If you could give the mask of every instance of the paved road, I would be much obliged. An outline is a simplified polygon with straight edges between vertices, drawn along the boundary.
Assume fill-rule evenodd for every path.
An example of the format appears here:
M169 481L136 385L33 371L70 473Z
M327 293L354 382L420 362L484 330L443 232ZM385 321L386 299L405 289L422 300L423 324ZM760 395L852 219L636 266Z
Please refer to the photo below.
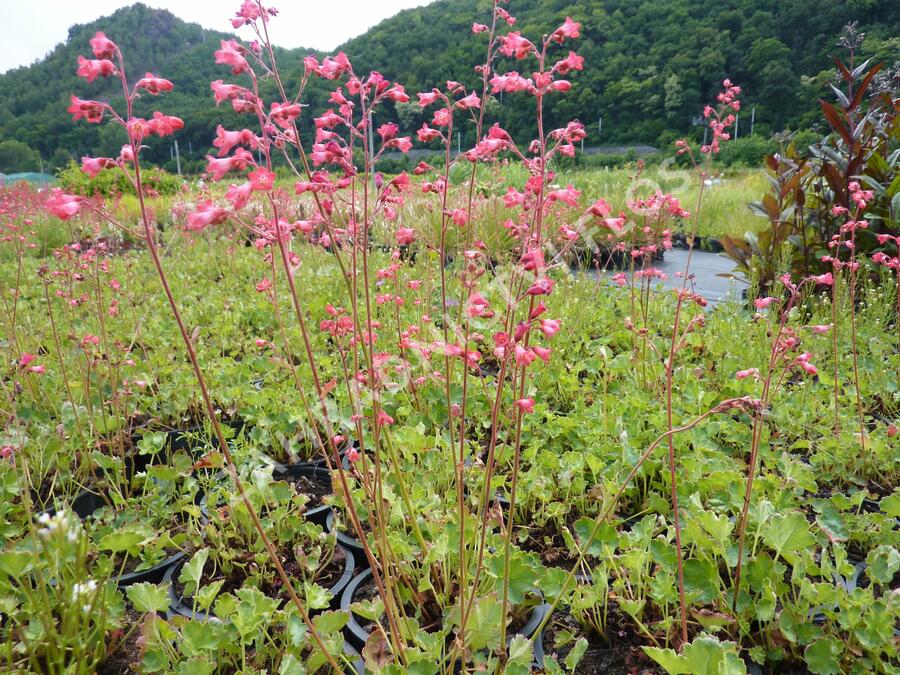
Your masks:
M742 289L746 287L745 283L718 276L723 273L731 273L734 266L733 261L719 254L695 249L691 256L691 264L689 272L693 277L693 289L707 299L711 307L721 302L739 301ZM660 282L666 288L681 288L683 281L681 275L684 270L689 251L681 249L671 249L665 252L664 260L653 266L668 276ZM604 276L610 276L615 272L600 272Z

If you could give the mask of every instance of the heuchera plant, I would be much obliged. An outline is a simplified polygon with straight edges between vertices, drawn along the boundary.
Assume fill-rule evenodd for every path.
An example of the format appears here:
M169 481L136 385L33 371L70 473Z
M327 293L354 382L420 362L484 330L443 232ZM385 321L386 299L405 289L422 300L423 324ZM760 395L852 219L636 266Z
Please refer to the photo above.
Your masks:
M260 2L244 1L232 22L256 34L251 44L224 39L213 56L234 78L210 83L214 100L248 119L244 129L218 128L206 172L215 183L238 175L219 201L211 196L194 205L184 227L193 236L240 232L260 252L260 281L247 292L263 294L277 316L279 337L255 336L255 347L294 354L290 335L299 335L303 364L284 358L298 391L309 429L333 474L350 524L365 553L387 620L386 659L406 668L413 662L404 599L427 592L454 603L442 608L454 632L445 662L466 664L486 645L477 610L488 574L499 580L493 596L500 608L492 657L500 667L522 654L507 653L507 627L514 608L512 526L504 527L499 548L491 533L497 519L495 479L503 453L510 459L505 522L514 523L524 420L543 405L532 373L553 358L553 337L565 328L553 313L553 294L567 253L577 241L630 241L631 281L657 278L651 259L671 244L670 222L690 215L672 195L657 194L630 204L643 223L629 223L601 198L588 205L573 185L556 185L553 158L573 155L586 130L577 120L551 130L545 124L545 107L567 91L584 62L569 46L580 37L580 24L570 18L536 41L513 29L517 19L494 0L489 24L473 24L472 31L484 39L484 61L475 68L480 90L452 81L416 95L420 108L433 116L414 133L419 143L440 144L445 159L440 167L421 161L413 172L386 179L375 168L384 153L410 151L414 139L391 121L376 125L373 118L411 100L404 87L376 71L359 75L346 55L305 58L298 83L283 78L267 28L278 12ZM680 645L689 644L674 439L715 414L752 413L754 427L744 505L737 531L740 542L735 582L737 596L745 530L764 412L786 372L817 373L786 320L803 287L829 284L831 275L783 283L787 299L759 298L756 309L779 308L769 362L763 371L748 365L736 378L762 383L762 395L727 398L686 423L676 424L673 413L674 372L689 335L703 328L705 299L692 289L689 255L676 301L673 324L659 345L633 295L627 326L635 341L659 357L661 379L644 384L666 394L666 428L645 451L586 533L575 566L559 582L553 605L565 594L599 530L644 462L663 441L667 446L680 602ZM55 190L46 206L66 222L82 211L103 218L145 243L188 355L202 400L237 492L284 588L330 667L339 670L288 577L237 472L205 378L161 261L155 224L145 204L140 159L143 141L151 135L168 136L184 126L180 119L156 111L148 120L133 115L135 99L171 91L173 83L149 73L130 84L120 48L100 32L90 41L94 59L79 58L78 74L86 79L119 78L126 109L73 96L68 109L74 119L99 124L106 116L126 130L129 139L117 158L82 158L82 170L91 176L106 168L120 169L134 187L140 206L139 229L117 221L99 201ZM431 536L421 525L398 448L405 419L427 409L438 425L437 452L445 452L455 487L453 550L435 561ZM478 189L479 167L511 159L521 164L527 177L500 190L513 252L500 261L477 236L474 226L495 204ZM692 161L702 185L693 213L695 229L709 166L740 110L740 88L726 79L717 106L704 110L713 138ZM304 291L303 263L312 246L331 252L343 282L324 309L311 306ZM499 93L532 98L536 136L523 143L489 120L485 103ZM410 580L388 535L390 519L399 511L423 562L420 584ZM330 83L329 108L313 118L313 135L302 135L298 119L311 113L304 101L314 77ZM405 222L407 204L420 199L437 215L436 237ZM405 278L418 272L409 262L414 252L433 254L438 262L438 279ZM853 192L857 208L841 233L851 245L868 197L858 185ZM452 136L462 126L475 130L476 144L454 154ZM294 199L276 187L276 161L293 173ZM374 233L388 230L394 243L385 258L373 249ZM471 416L485 415L486 442L479 446ZM403 326L400 306L416 306L420 320ZM338 365L337 378L323 368L322 343ZM282 317L278 294L286 288L292 318ZM264 78L274 84L275 100L263 100L260 83ZM365 513L351 496L357 485L365 496ZM22 366L40 375L32 356L24 354ZM386 503L385 494L398 494L402 507ZM497 68L510 60L521 64L516 71ZM485 563L502 549L499 568ZM686 141L678 141L679 153L692 153ZM877 261L896 268L896 258ZM836 255L834 273L844 264Z

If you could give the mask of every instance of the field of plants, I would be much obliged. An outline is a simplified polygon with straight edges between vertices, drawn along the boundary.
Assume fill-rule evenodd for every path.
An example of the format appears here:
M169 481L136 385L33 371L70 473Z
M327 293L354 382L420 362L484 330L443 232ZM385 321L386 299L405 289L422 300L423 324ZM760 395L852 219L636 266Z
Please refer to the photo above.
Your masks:
M504 2L471 27L485 42L477 90L449 81L416 95L378 73L356 73L346 55L306 59L299 81L284 79L265 28L276 12L246 1L232 21L255 29L257 42L222 41L214 56L224 79L210 83L217 103L239 114L246 128L219 128L203 181L176 181L141 164L142 140L171 134L189 121L158 112L138 118L133 103L173 89L163 74L136 77L112 36L96 33L76 67L85 81L69 102L74 123L121 125L129 136L118 157L88 157L52 191L20 185L0 189L0 669L10 673L418 673L694 673L897 673L900 669L900 193L897 98L874 86L881 65L856 59L851 29L830 101L821 101L824 135L809 148L790 141L760 169L724 172L715 161L740 109L741 88L727 79L705 112L709 144L676 143L671 162L612 171L565 169L586 131L579 122L545 129L544 113L588 64L576 53L581 24L570 18L535 41L520 33ZM674 291L662 289L656 264L673 247L704 247L714 240L746 281L741 299L712 307L694 288L690 255ZM490 120L482 103L500 93L532 98L538 135L522 143ZM444 145L445 159L394 175L376 170L381 153L409 151L415 138ZM414 99L433 119L416 131L371 124L373 110ZM329 110L305 109L303 91L316 78L333 85ZM90 88L99 77L121 81L119 99L91 101ZM454 125L465 125L479 143L454 157ZM299 115L315 117L315 137L298 132ZM263 79L280 94L274 101L259 95Z

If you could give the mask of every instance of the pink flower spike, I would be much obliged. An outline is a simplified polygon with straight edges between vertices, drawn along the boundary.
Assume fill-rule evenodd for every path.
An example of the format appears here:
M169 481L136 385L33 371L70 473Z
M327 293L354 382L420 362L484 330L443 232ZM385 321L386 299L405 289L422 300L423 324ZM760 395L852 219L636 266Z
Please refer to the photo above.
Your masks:
M518 409L524 414L534 413L535 402L533 398L524 398L516 401L515 404Z

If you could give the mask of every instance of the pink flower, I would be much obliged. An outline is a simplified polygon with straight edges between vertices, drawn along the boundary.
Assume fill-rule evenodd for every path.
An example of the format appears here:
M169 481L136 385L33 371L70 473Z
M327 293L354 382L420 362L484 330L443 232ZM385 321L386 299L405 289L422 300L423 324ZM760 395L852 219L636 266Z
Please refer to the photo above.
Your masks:
M423 108L436 102L438 98L438 94L435 90L431 92L423 93L417 93L418 101L419 105Z
M410 137L406 136L407 137L401 137L395 138L385 143L385 148L393 148L398 150L403 153L408 152L412 147L412 143Z
M611 212L611 206L603 199L598 199L589 207L588 212L597 217L607 217Z
M627 285L627 276L623 271L618 273L614 274L611 278L614 283L621 288Z
M257 292L261 293L266 292L271 289L273 285L271 280L269 278L265 278L257 284L255 288Z
M254 187L250 182L245 182L239 186L231 184L225 195L225 199L231 203L234 210L240 210L248 203L253 191Z
M813 325L809 327L814 333L819 334L824 334L829 332L832 327L831 323L826 325Z
M583 71L584 57L580 56L573 51L569 51L568 56L564 59L557 62L554 67L555 71L563 75L568 73L573 70Z
M67 110L73 117L73 122L83 118L90 123L101 123L104 111L108 107L106 104L95 101L85 100L80 99L73 95L70 98L71 103Z
M820 275L809 277L813 282L818 285L823 285L832 286L834 282L833 276L831 272L827 272L827 273Z
M524 59L529 53L536 52L534 45L520 34L522 32L516 31L500 37L501 45L501 50L504 55L518 59Z
M257 168L256 170L252 171L248 174L249 181L251 186L254 191L268 191L272 189L274 182L275 176L274 172L269 171L263 168Z
M472 108L480 108L481 102L475 91L467 96L457 101L456 106L460 109L464 110Z
M29 368L30 372L35 373L33 374L41 375L45 373L46 369L44 365L36 365L38 366L33 366Z
M394 424L395 420L388 414L384 410L380 410L378 414L376 419L376 423L380 426L385 426Z
M778 301L778 299L770 296L771 297L758 298L754 300L754 304L755 308L760 310L768 308L771 304Z
M210 86L214 93L215 100L217 106L223 101L227 100L242 99L250 99L254 96L246 88L232 84L224 84L222 80L216 80L211 82Z
M486 32L490 29L487 25L482 24L475 22L472 26L472 32L476 34Z
M557 319L542 319L539 328L547 338L553 337L557 333L558 333L561 327L561 322Z
M223 208L217 206L210 200L198 205L197 211L191 213L188 217L187 229L193 231L201 231L207 227L214 224L220 224L226 220L228 216L228 211Z
M108 39L103 32L98 31L93 38L89 40L93 54L98 59L110 59L114 57L117 49L116 45L112 40Z
M252 155L242 148L238 148L234 155L230 157L218 159L211 156L207 155L207 170L212 176L213 180L218 181L228 172L234 170L244 171L250 165L254 164Z
M82 162L82 171L91 177L96 176L101 170L117 166L115 160L108 158L93 158L85 156L81 158Z
M30 353L22 353L19 360L19 367L22 368L29 366L33 362L36 357Z
M216 138L213 142L214 147L219 147L218 157L225 157L236 145L242 145L255 149L259 146L256 136L248 129L243 129L239 131L227 131L220 123L216 130Z
M283 128L287 128L291 125L292 121L300 115L302 107L298 104L284 103L277 103L273 101L270 107L270 111L269 115L271 120Z
M398 245L408 245L413 243L415 239L416 233L413 228L401 228L403 227L397 229L396 234L396 238Z
M259 338L255 340L255 345L259 348L265 348L269 346L270 345L269 341Z
M518 409L524 414L534 413L535 402L533 398L524 398L516 401L515 404Z
M62 220L67 221L79 212L83 200L81 197L64 193L60 188L53 188L50 198L46 202L46 207L56 216Z
M551 349L545 347L535 346L531 348L534 354L539 358L545 363L548 363L551 355Z
M137 82L134 89L143 89L153 95L157 95L162 92L173 90L173 84L169 81L165 79L155 77L152 73L147 72L144 77Z
M741 370L737 371L736 378L740 380L745 379L751 376L758 379L760 374L758 368L749 368L751 369Z
M526 294L531 296L548 295L552 292L555 283L549 278L543 277L536 280L526 292Z
M90 84L98 77L106 77L119 74L113 62L106 59L98 60L92 60L86 59L82 56L78 56L78 64L77 75L86 78Z
M803 370L808 374L812 375L816 375L818 371L816 367L812 364L804 360L801 360L797 362Z
M184 123L180 118L173 116L165 115L158 111L155 111L152 118L147 123L151 132L161 137L172 134L184 127Z
M466 225L468 221L468 213L463 209L454 209L450 214L453 221L456 226L461 227Z
M360 458L360 454L358 450L355 446L350 446L346 451L346 457L350 463L354 463L358 462Z
M534 85L531 79L522 77L517 71L512 71L502 75L495 74L495 76L491 78L490 83L492 86L492 93L504 92L509 93L513 93L530 90Z
M232 65L232 74L237 75L241 73L250 71L249 65L243 55L244 49L234 40L220 40L220 49L214 52L215 60L216 64Z
M550 37L561 44L563 42L563 38L576 39L580 37L580 30L581 24L573 20L567 16L564 22Z

